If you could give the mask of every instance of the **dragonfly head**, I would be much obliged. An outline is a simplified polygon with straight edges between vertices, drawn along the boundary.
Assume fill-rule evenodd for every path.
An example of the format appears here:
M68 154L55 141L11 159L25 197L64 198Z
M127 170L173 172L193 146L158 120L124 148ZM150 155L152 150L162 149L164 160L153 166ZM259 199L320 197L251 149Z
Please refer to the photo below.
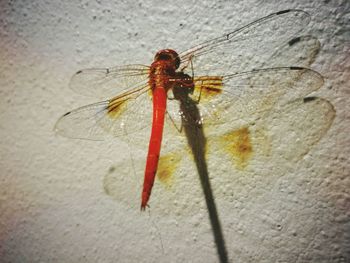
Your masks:
M180 59L178 53L171 49L165 49L157 52L155 56L154 61L172 61L174 64L176 70L179 67L180 63Z

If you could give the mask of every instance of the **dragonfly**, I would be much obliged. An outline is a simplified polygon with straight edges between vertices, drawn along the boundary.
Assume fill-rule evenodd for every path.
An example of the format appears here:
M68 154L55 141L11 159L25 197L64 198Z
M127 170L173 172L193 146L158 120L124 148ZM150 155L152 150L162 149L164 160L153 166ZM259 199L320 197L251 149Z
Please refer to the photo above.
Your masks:
M185 125L203 128L208 136L215 136L218 130L227 128L233 124L243 127L248 123L253 123L273 108L281 108L289 102L306 96L323 85L323 78L319 73L304 67L276 66L264 67L272 53L282 43L286 43L309 23L311 17L306 11L289 9L273 13L216 38L201 43L183 52L177 52L172 49L164 49L157 52L150 66L136 64L106 68L93 68L80 70L71 78L70 87L79 94L90 96L104 96L106 100L78 108L68 112L59 118L55 126L56 133L66 137L93 140L102 140L115 137L130 137L131 144L137 144L136 136L138 132L150 131L141 197L141 210L145 210L149 202L156 175L163 173L167 168L159 164L159 160L166 165L166 155L162 160L161 151L164 126L170 127L176 134L183 134ZM240 152L241 168L245 166L252 148L247 137L250 133L245 127L223 135L225 144L234 141L236 151ZM254 60L255 54L259 54L259 61ZM169 145L176 145L176 141L165 143Z

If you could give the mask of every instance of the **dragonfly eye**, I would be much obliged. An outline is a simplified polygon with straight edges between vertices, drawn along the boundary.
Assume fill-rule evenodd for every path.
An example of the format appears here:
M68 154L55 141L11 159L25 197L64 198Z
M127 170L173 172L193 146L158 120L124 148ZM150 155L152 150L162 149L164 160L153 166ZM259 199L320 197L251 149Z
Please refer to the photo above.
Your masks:
M161 53L157 58L159 60L163 60L168 61L166 60L171 60L171 56L170 55L165 53Z
M160 51L155 55L154 61L161 61L159 60L166 61L173 61L174 63L175 69L177 69L179 67L180 63L180 59L178 55L174 50L169 49L165 49Z

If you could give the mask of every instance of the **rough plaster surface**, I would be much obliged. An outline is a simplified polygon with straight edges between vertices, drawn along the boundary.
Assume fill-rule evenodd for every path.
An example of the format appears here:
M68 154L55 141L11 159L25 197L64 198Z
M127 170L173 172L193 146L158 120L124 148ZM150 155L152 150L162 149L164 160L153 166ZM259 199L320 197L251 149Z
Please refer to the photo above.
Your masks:
M268 162L246 174L238 169L228 188L218 192L218 212L230 262L350 262L350 193L349 166L350 142L348 133L350 116L349 96L350 66L350 7L348 1L297 1L257 1L204 1L200 4L189 1L114 1L41 1L1 1L0 6L0 90L1 94L0 129L1 146L0 171L0 262L218 262L215 242L205 206L199 206L195 211L188 200L192 213L187 213L186 205L173 212L158 213L156 209L143 213L119 199L117 194L111 197L103 186L109 174L124 169L121 160L127 160L128 144L117 139L107 142L80 141L54 136L53 126L61 114L76 107L96 101L73 93L68 86L71 75L80 68L138 63L149 64L157 50L167 47L183 50L198 42L214 37L275 11L291 8L303 9L312 15L312 20L305 32L317 38L321 44L321 48L311 66L325 77L325 84L314 94L333 103L337 115L330 129L300 160L281 165L277 162ZM184 195L201 196L200 188L191 187L197 175L193 168L181 184L188 187ZM222 168L219 159L212 161L211 171ZM213 182L220 184L220 178L212 177ZM225 191L231 192L231 198L225 197ZM156 182L155 197L160 187Z

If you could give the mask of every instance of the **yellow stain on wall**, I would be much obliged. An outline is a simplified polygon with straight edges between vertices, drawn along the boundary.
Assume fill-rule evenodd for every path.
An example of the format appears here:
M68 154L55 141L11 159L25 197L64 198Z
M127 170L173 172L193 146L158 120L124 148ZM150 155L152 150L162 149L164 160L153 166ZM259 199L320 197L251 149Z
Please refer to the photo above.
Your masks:
M173 184L174 180L174 176L173 175L175 171L178 167L181 158L182 157L177 154L173 153L169 153L160 157L156 177L157 175L157 179L162 183L162 185L169 189Z
M225 151L229 153L232 158L232 160L237 168L241 170L247 166L250 159L253 153L253 149L251 141L250 130L246 127L241 128L225 134L220 139Z

